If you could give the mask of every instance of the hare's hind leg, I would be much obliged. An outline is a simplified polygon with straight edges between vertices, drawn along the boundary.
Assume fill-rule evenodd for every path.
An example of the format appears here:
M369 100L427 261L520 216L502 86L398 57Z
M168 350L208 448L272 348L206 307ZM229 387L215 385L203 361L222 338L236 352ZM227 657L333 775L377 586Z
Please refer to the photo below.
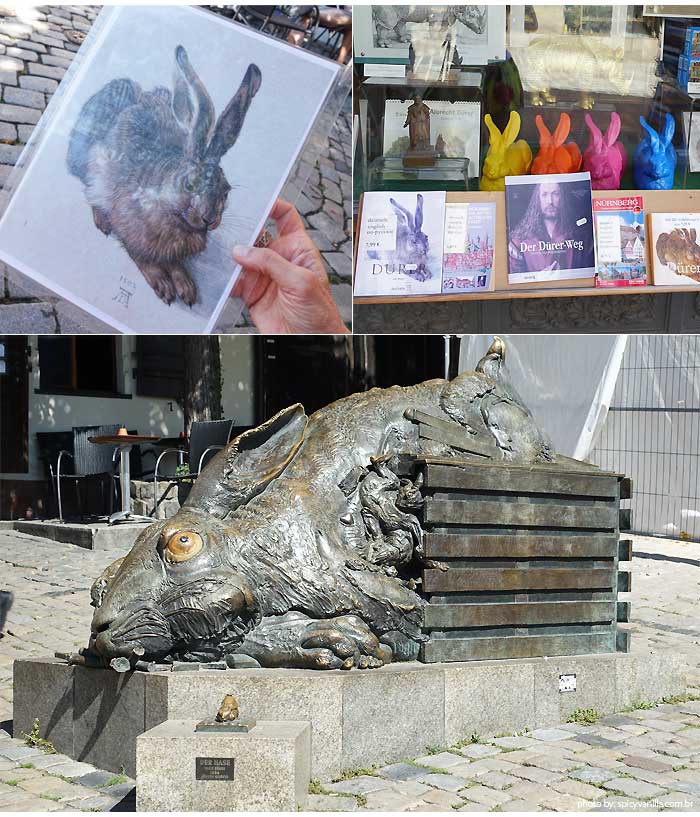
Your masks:
M197 288L190 274L182 264L174 263L169 270L171 278L178 296L179 296L186 305L191 306L197 302L198 297Z
M175 300L176 294L175 287L166 269L150 262L134 259L137 266L157 296L169 306Z

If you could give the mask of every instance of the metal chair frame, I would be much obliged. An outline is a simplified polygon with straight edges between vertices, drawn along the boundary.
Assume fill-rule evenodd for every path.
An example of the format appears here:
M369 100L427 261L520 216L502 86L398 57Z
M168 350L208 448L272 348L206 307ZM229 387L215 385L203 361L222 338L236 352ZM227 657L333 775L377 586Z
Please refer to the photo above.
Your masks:
M78 482L83 479L89 476L95 476L104 473L108 473L114 485L114 474L108 471L102 472L99 471L87 472L83 474L67 474L61 472L61 467L64 457L69 457L75 464L76 460L76 454L80 452L74 447L74 452L72 453L64 449L60 451L57 459L55 476L56 486L56 492L59 520L63 523L63 507L61 485L62 478L74 478L74 482L76 489L76 495L80 519L84 518L82 498L78 489ZM81 439L77 432L85 432L92 427L73 427L74 442ZM101 429L111 429L113 426L95 426L94 428L97 433ZM50 474L54 479L53 469L50 465ZM110 509L112 506L112 499L110 490ZM101 490L103 490L103 482L100 483ZM115 424L114 429L119 428Z
M160 475L166 478L169 483L168 487L159 501L158 496L158 468L163 457L169 454L174 453L182 455L184 452L178 448L167 448L160 453L156 461L153 479L153 491L154 505L151 515L156 516L159 504L166 498L172 487L180 482L187 480L195 480L201 472L205 459L209 453L213 451L222 450L228 444L233 426L233 421L230 421L227 438L227 443L222 445L212 445L205 448L199 458L196 471L185 474L172 476Z

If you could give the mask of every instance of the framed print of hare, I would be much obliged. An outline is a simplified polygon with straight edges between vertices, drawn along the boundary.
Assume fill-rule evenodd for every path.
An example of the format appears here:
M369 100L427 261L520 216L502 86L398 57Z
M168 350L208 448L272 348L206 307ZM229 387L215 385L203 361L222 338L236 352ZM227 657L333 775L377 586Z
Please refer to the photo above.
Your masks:
M339 73L336 65L197 8L181 6L123 6L104 9L21 158L14 178L10 178L11 196L0 221L0 259L122 332L183 333L212 331L238 273L231 254L233 245L254 243Z

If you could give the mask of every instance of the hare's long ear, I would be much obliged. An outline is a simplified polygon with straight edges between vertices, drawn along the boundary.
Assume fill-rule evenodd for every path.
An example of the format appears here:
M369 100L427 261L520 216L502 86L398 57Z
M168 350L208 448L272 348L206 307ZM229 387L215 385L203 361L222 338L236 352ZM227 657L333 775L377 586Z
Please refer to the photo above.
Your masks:
M399 219L403 219L411 232L414 232L414 221L413 216L408 209L399 204L394 198L390 198L390 203L394 208Z
M656 151L659 147L659 135L654 128L649 125L643 116L640 116L640 123L647 133L651 143L652 150Z
M236 141L242 128L245 117L253 98L257 93L261 85L262 77L260 69L254 64L250 64L238 90L217 121L207 153L207 157L217 160L221 159Z
M543 148L552 146L552 136L545 124L540 114L538 114L535 119L536 125L539 135L540 147Z
M607 147L612 147L618 139L621 129L621 118L617 112L612 112L611 115L610 124L606 132L605 139Z
M509 118L509 120L503 133L503 139L506 147L507 147L514 143L520 131L521 121L519 113L515 111L511 111Z
M603 139L601 130L597 126L588 112L585 116L585 122L591 134L592 145L595 152L600 152L602 145Z
M493 121L490 114L486 114L484 118L484 122L489 132L490 138L490 145L495 148L501 144L502 140L502 135L500 131Z
M423 222L423 197L419 192L417 195L417 200L415 216L415 228L416 232L422 231L421 230Z
M206 89L190 64L186 50L183 46L178 45L175 52L176 67L172 105L174 114L178 122L187 134L187 154L197 158L202 156L206 147L214 120L214 105Z
M662 142L665 147L671 144L675 131L675 121L671 113L666 113L665 125L662 134Z
M564 144L570 132L571 122L569 115L563 112L560 116L559 122L553 134L553 142L555 147L558 147Z

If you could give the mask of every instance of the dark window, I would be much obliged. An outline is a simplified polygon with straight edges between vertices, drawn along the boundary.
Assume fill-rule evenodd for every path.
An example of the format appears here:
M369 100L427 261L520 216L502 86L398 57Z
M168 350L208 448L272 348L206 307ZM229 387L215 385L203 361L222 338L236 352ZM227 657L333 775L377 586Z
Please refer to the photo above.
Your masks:
M258 390L256 402L256 418L260 423L279 410L295 402L302 402L308 414L344 396L376 386L411 385L430 379L444 377L445 342L442 336L403 336L356 336L351 339L345 336L297 337L267 337L258 339L256 358ZM451 346L455 373L459 356L457 339Z
M40 374L40 390L46 392L56 392L117 393L116 340L113 336L78 336L50 337L40 336L38 343Z
M184 339L180 336L136 336L136 394L143 396L167 398L180 400L184 393Z

